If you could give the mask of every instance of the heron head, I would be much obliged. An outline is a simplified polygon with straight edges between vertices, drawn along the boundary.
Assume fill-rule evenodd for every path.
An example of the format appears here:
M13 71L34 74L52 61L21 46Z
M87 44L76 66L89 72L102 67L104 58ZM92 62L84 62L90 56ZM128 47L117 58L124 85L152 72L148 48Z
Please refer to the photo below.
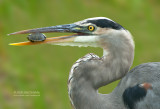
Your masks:
M90 18L80 21L70 24L60 25L48 27L40 28L25 30L9 34L9 35L18 34L38 33L42 33L57 32L63 32L76 33L72 35L63 36L48 38L44 41L39 42L32 42L16 43L10 44L13 45L31 45L36 44L51 43L59 45L79 46L83 46L84 47L89 46L96 47L100 46L99 42L103 41L106 36L111 36L114 34L120 33L120 31L125 31L125 29L119 24L110 19L103 17L97 17L93 18Z

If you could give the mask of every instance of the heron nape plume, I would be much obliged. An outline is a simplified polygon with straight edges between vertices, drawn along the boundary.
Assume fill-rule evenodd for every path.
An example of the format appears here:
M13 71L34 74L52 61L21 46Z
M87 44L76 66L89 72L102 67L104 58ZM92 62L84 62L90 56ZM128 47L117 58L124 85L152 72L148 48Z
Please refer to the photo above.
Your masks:
M134 42L132 36L128 30L127 30L119 24L112 20L104 17L97 17L93 18L90 18L70 24L60 25L48 27L40 28L25 30L9 34L9 35L20 34L32 34L28 36L29 42L12 43L11 45L34 45L38 44L51 43L56 45L85 47L89 46L94 47L101 47L103 50L103 55L104 56L100 57L92 53L88 54L76 61L73 65L69 74L68 85L68 92L70 100L72 104L75 109L137 109L159 109L160 107L160 62L154 62L141 64L129 71L134 59ZM117 87L109 94L101 94L97 92L99 88L119 79L121 79ZM75 33L71 35L57 37L47 38L41 33L47 33L50 32L64 32ZM136 85L144 83L148 83L153 88L147 88L147 91L144 89ZM127 106L125 100L129 99L131 105ZM143 99L140 97L134 98L133 95L137 96L141 93ZM146 88L147 86L143 87Z

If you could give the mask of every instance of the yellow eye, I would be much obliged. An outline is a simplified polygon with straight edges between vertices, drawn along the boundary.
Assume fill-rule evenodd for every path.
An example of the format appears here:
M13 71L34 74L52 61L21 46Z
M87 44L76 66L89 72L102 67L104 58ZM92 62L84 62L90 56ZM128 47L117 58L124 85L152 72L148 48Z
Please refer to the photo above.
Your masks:
M90 25L89 24L88 29L90 31L92 31L96 28L94 26Z

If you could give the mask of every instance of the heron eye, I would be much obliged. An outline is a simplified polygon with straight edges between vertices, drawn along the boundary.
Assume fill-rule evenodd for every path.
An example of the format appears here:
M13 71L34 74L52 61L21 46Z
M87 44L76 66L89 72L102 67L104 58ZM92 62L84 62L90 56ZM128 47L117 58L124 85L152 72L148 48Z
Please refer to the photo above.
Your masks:
M94 26L90 25L89 24L88 29L90 31L92 31L96 28Z

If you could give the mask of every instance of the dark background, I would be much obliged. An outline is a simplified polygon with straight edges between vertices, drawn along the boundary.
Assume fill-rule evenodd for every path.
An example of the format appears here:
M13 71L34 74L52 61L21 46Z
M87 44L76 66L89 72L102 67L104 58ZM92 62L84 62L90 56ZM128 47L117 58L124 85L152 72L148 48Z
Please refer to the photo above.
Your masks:
M7 36L8 33L10 33L21 30L55 25L72 23L81 20L92 17L100 17L102 16L110 18L115 21L119 23L131 32L134 38L136 46L135 53L135 57L133 67L142 63L156 61L160 61L160 0L0 0L0 109L71 109L71 107L68 96L67 87L67 82L70 69L73 63L79 58L90 52L92 52L102 57L102 49L98 48L90 48L66 47L50 45L23 46L21 47L7 45L10 43L22 41L25 41L27 35L19 35ZM14 91L36 91L40 92L40 96L14 96ZM111 84L100 89L100 93L109 93L114 89L118 82L118 81ZM65 34L51 33L46 36L51 37L61 35L67 35Z

